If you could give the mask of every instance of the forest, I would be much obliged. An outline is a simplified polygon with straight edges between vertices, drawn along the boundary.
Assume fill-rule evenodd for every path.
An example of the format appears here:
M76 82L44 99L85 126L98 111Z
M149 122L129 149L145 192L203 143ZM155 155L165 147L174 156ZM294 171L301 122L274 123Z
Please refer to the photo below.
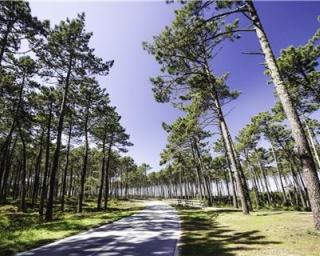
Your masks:
M186 113L171 124L163 123L163 128L168 134L168 143L161 155L162 163L167 167L158 173L155 184L165 184L168 189L167 196L180 197L199 197L204 199L209 206L218 203L231 203L235 207L241 207L244 214L248 214L252 209L264 206L275 207L279 206L308 209L313 211L315 227L319 230L320 220L320 188L318 172L320 166L317 136L319 131L319 121L312 116L319 108L319 74L318 67L320 30L314 32L313 37L299 47L290 46L282 51L277 59L274 54L254 5L251 1L240 2L228 1L197 1L188 3L176 12L176 16L171 26L166 27L160 35L154 37L154 42L144 44L145 50L155 57L161 67L160 75L151 79L155 98L158 102L169 103ZM258 53L246 53L261 55L264 59L265 72L270 78L277 102L273 108L252 117L250 122L242 129L234 139L230 136L229 125L225 120L224 105L241 96L239 91L231 90L227 85L229 73L218 76L213 72L216 52L222 44L234 43L241 39L241 34L248 32L256 33L261 49ZM212 146L211 136L215 139Z
M127 153L133 145L116 107L111 104L106 85L99 82L101 77L110 76L117 60L105 60L95 54L95 49L91 47L92 33L86 30L86 16L84 12L71 19L67 18L54 26L48 20L41 20L32 15L29 3L25 1L0 1L0 230L3 234L13 227L14 231L22 229L20 220L32 215L32 225L52 225L66 216L89 216L85 214L119 214L113 220L129 215L141 208L137 201L160 200L178 202L182 205L194 200L203 207L211 207L239 209L245 216L261 210L274 210L311 212L314 230L320 231L320 145L318 139L320 132L319 112L320 94L320 75L318 65L320 53L320 29L301 46L289 46L278 54L274 52L254 3L249 1L182 1L181 8L175 11L175 19L150 41L142 43L143 50L158 63L158 75L150 78L150 86L156 102L168 104L184 113L172 123L163 122L162 127L167 135L166 145L161 154L161 170L154 170L147 163L139 164ZM228 87L228 78L233 73L215 74L216 54L225 44L236 45L245 33L254 33L261 49L257 52L243 53L249 55L258 55L270 84L257 86L273 86L276 104L267 111L252 116L251 121L233 137L230 132L231 123L226 121L226 106L241 96L241 92ZM10 232L0 239L0 254L9 255L8 247L14 247L10 241ZM20 241L17 251L35 248L35 243ZM104 222L101 220L86 226L90 227Z
M130 157L120 156L119 152L126 152L128 147L132 146L127 133L120 123L121 116L117 112L116 108L110 104L109 95L97 81L97 76L107 76L113 65L113 60L105 61L95 55L94 50L89 45L92 34L85 29L85 14L80 14L74 19L67 19L52 28L48 21L41 21L31 15L29 4L24 1L2 1L1 6L1 51L0 55L1 103L1 121L0 194L1 204L16 202L22 212L35 209L39 212L39 216L47 221L52 221L56 208L63 212L67 198L73 197L77 198L76 212L81 212L86 196L97 196L97 208L106 209L110 190L110 181L117 176L123 177L121 185L128 186L130 178L128 173L132 170L141 175L147 166L137 167Z

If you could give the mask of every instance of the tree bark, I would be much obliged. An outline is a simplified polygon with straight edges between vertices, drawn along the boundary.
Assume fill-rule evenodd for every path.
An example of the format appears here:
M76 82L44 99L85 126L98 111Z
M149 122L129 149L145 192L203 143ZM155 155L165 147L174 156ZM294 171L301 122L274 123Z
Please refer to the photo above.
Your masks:
M84 156L82 172L81 172L80 191L78 203L78 212L81 213L82 211L84 194L85 192L85 182L88 165L89 146L88 135L88 128L89 110L89 106L87 106L87 110L84 127L85 133L85 152Z
M274 149L274 146L270 139L269 140L271 144L271 148L274 160L275 160L277 172L279 176L280 184L281 189L283 197L283 202L285 206L288 202L288 201L284 187L283 181L282 178L282 174L279 166L278 159L276 153Z
M201 176L203 180L203 184L206 194L208 202L208 206L212 206L212 197L210 189L204 172L205 172L205 169L202 162L202 158L198 147L196 139L194 139L194 147L196 152L197 160L198 158L199 167L201 171Z
M26 77L24 73L22 79L22 80L19 92L19 96L12 122L8 135L6 137L5 141L1 150L1 154L0 171L0 192L3 180L2 182L2 177L6 167L7 167L7 163L8 159L7 159L10 146L13 133L15 129L18 122L19 115L22 105L23 95L25 84Z
M114 136L114 132L112 132L110 139L108 150L106 167L105 180L105 195L104 210L107 210L107 208L109 197L109 171L111 156L112 149Z
M72 65L72 57L70 57L68 68L63 96L61 104L60 113L57 130L57 132L56 147L54 152L51 171L50 180L49 191L49 195L47 203L46 215L45 217L46 221L51 221L53 218L53 204L55 188L56 180L56 174L58 170L59 166L60 153L61 147L61 141L63 129L64 119L68 97L69 88Z
M20 207L23 212L27 211L26 210L26 204L25 200L26 196L26 171L27 173L26 166L26 147L25 140L23 136L21 127L19 125L19 132L22 144L22 168L21 187L21 198Z
M68 140L67 145L66 159L64 171L62 185L61 205L61 209L62 213L64 211L65 199L66 189L66 185L67 181L66 181L69 165L70 149L71 143L72 129L72 125L73 127L72 121L70 121L69 126Z
M44 203L46 199L47 195L47 180L49 173L49 168L50 162L49 164L50 152L50 146L51 140L50 136L51 132L51 124L53 113L53 103L51 100L49 103L49 114L47 126L46 140L46 144L45 163L45 167L43 177L41 194L39 208L39 215L41 218L43 217Z
M222 134L223 141L226 149L231 166L232 171L235 175L238 190L238 194L240 199L243 214L249 214L249 207L248 203L247 194L243 185L241 174L239 168L237 168L237 165L235 157L234 152L232 149L231 140L230 136L228 136L228 131L223 117L221 115L220 118L220 126Z
M318 154L316 146L314 141L313 136L310 129L309 124L308 126L307 121L305 121L305 125L306 129L309 139L309 141L313 151L315 160L316 160L318 168L320 168L320 161L319 154Z
M40 171L42 155L43 147L43 141L44 133L45 129L43 128L41 135L39 146L40 147L38 155L36 160L35 169L34 182L33 186L32 199L32 206L33 208L36 200L37 200L39 187Z
M103 154L101 170L101 177L98 197L97 208L99 211L101 208L101 207L103 191L105 176L105 170L106 152L106 134L107 136L106 126L104 130L104 135L102 143L102 154Z
M230 162L227 154L225 151L225 157L227 162L227 166L229 175L230 182L232 190L232 197L233 207L238 208L239 208L237 197L235 184L233 174L232 172Z

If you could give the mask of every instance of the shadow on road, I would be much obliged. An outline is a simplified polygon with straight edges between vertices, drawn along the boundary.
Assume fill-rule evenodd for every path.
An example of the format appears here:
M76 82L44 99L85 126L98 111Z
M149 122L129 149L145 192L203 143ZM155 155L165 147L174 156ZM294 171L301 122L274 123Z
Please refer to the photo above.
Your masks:
M174 209L166 205L151 205L141 212L135 215L128 217L116 222L90 231L79 235L74 236L34 250L20 254L20 256L56 256L60 255L67 256L92 256L96 255L103 256L148 256L156 255L173 256L176 244L179 228L179 218Z

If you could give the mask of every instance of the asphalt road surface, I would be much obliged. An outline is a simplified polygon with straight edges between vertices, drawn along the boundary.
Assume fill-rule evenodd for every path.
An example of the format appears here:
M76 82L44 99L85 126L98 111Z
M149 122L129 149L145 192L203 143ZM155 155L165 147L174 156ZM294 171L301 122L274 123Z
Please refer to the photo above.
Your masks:
M180 229L179 218L174 208L162 202L157 201L147 202L147 207L138 213L110 224L105 225L78 235L72 236L32 250L18 254L18 256L151 256L155 255L160 256L175 256L176 244L180 234Z

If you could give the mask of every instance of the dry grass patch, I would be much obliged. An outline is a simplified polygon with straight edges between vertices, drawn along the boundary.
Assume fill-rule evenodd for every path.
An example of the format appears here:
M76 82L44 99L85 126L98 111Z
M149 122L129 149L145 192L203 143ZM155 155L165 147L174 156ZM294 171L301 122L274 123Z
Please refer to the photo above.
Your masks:
M255 256L259 255L268 256L320 256L320 233L315 232L313 229L312 217L310 213L298 212L272 211L259 211L247 216L236 210L228 209L203 210L195 209L178 209L183 221L182 227L183 231L181 242L182 256L194 256L198 255L205 256Z

